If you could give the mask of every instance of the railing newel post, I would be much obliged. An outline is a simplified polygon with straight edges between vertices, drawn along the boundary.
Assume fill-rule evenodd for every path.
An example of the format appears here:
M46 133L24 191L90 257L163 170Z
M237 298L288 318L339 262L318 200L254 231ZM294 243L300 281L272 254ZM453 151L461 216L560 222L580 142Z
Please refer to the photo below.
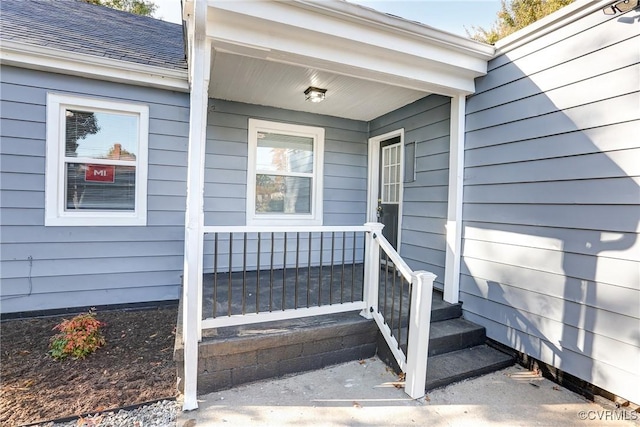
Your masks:
M372 315L368 308L373 307L377 310L378 304L378 289L380 269L380 246L374 236L383 232L384 224L371 222L363 224L370 229L366 232L370 237L366 239L365 254L365 259L363 291L363 301L365 301L367 309L363 310L360 314L367 319L371 319Z
M405 391L411 398L416 399L425 395L426 375L430 328L433 285L436 275L425 271L417 271L412 273L412 287L408 335L408 340Z

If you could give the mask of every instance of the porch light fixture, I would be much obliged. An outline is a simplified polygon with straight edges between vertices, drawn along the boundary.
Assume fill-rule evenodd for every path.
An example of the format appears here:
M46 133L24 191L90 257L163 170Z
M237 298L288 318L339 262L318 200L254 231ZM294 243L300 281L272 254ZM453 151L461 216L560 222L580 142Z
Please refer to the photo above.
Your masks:
M612 5L608 6L603 9L604 14L609 15L614 15L619 12L624 13L637 7L639 2L636 0L623 0Z
M317 103L322 101L325 99L325 95L327 91L327 89L323 89L315 87L308 87L304 92L305 96L305 100L310 102Z

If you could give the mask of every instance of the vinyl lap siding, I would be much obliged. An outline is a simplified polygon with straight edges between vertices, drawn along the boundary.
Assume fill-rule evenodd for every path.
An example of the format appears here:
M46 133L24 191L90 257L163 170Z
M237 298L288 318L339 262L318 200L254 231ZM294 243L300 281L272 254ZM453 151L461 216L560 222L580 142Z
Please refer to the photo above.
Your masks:
M404 183L402 228L400 253L413 270L429 270L438 276L433 285L439 289L443 289L446 244L445 239L445 230L447 211L449 155L450 109L450 98L437 95L431 95L374 120L370 123L371 137L404 128L405 132L405 144L416 142L416 181Z
M468 99L463 216L463 258L461 280L461 298L466 318L486 326L488 336L629 400L640 403L638 362L640 358L640 245L638 238L640 215L640 146L637 134L640 127L640 39L636 27L596 12L491 61L488 75L477 80L477 93Z
M2 313L95 305L174 299L178 298L183 263L184 211L186 188L186 154L188 138L188 95L148 88L138 87L2 66L0 187L1 233L0 276L2 280ZM48 92L62 93L148 104L150 113L148 187L148 219L146 227L44 227L44 193L46 113L46 96Z
M209 99L209 106L205 167L205 226L245 225L248 141L248 122L250 118L294 124L321 127L325 129L323 198L323 225L363 225L366 218L367 166L367 123L347 119L214 99ZM211 236L206 236L204 250L204 272L212 271L213 240ZM219 252L226 253L228 246L228 234L221 240ZM236 235L233 242L239 239L235 247L240 248L242 244L241 235Z

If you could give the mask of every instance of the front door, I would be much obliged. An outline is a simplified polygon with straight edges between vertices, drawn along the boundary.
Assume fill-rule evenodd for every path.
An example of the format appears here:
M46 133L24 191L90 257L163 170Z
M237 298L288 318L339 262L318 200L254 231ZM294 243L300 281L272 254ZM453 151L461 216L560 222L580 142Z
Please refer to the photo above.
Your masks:
M377 215L379 223L384 224L383 235L397 251L398 247L399 209L401 201L402 171L402 145L400 135L380 142L380 158Z

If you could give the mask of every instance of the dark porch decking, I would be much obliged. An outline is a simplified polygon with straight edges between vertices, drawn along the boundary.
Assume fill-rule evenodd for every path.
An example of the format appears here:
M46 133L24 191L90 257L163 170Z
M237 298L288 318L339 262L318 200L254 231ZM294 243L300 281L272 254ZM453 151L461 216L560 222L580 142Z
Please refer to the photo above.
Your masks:
M359 301L362 297L364 264L356 263L330 266L292 268L241 272L243 271L210 273L203 276L203 318L217 317L250 313L275 311ZM216 295L216 305L214 310L214 291Z

